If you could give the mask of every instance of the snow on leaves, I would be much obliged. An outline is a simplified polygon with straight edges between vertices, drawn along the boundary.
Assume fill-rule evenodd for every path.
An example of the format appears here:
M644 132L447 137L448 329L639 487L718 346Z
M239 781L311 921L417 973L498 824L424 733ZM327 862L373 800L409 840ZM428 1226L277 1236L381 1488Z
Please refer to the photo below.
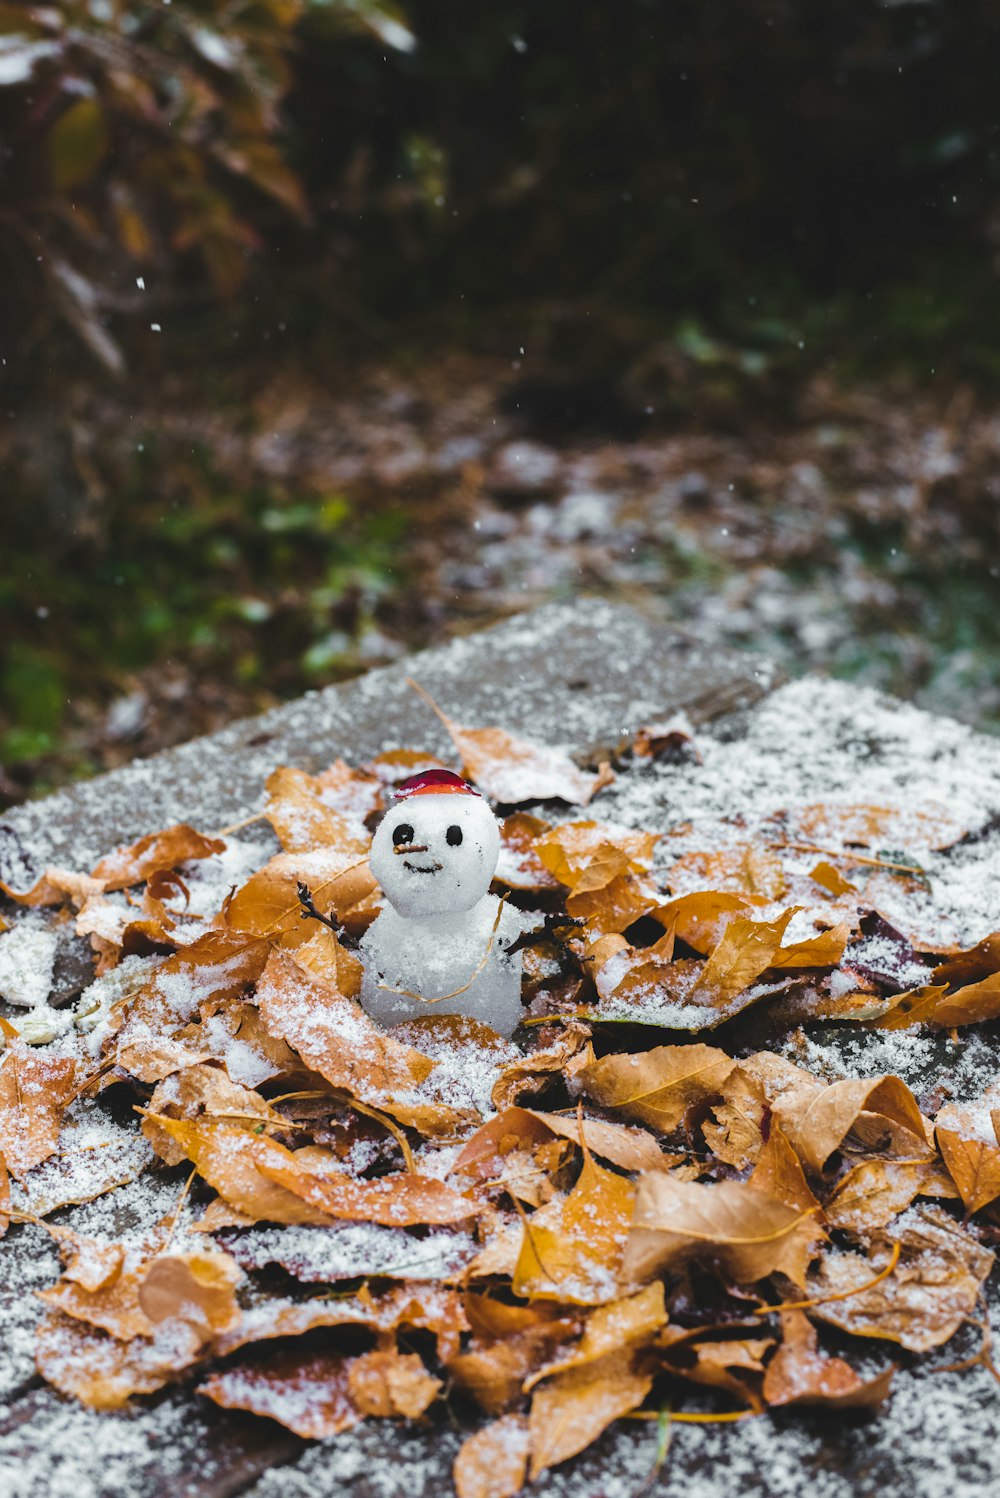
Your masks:
M362 969L351 945L380 908L367 860L371 826L395 783L429 761L420 751L391 751L365 767L274 768L261 812L282 851L241 862L239 845L180 823L107 855L88 873L50 869L15 894L0 931L59 905L92 942L103 994L81 1007L81 1030L34 1049L0 1019L0 1232L32 1232L53 1207L106 1192L113 1224L117 1188L154 1156L177 1186L177 1207L154 1226L90 1236L49 1224L64 1261L36 1338L38 1369L57 1389L103 1411L178 1381L219 1405L276 1420L306 1439L325 1439L369 1419L472 1419L453 1471L458 1498L506 1498L586 1447L617 1419L678 1406L694 1391L728 1417L796 1407L871 1408L890 1399L892 1364L863 1375L844 1336L927 1353L976 1317L1000 1214L1000 1095L915 1097L897 1076L822 1077L746 1040L760 1015L774 1031L827 1017L882 1033L975 1025L1000 1016L1000 931L962 949L938 935L918 855L951 845L964 831L943 808L838 804L776 808L753 838L737 812L730 827L634 829L576 813L556 825L539 812L539 801L586 807L610 778L495 728L466 729L444 720L466 776L508 813L497 880L517 906L547 916L525 957L525 1022L515 1046L478 1023L444 1015L385 1031L359 1005ZM137 1143L138 1159L86 1173L72 1161L110 1145L95 1118ZM333 927L302 917L300 881ZM108 1094L134 1109L132 1127L112 1121Z

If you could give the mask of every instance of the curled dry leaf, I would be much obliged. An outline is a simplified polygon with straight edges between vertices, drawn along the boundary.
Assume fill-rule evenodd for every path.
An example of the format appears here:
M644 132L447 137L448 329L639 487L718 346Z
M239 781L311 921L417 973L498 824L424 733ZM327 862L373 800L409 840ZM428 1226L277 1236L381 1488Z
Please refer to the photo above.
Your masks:
M751 1283L780 1271L799 1283L802 1263L812 1258L815 1245L825 1236L814 1209L800 1209L768 1195L748 1183L728 1181L706 1184L678 1180L668 1172L643 1174L639 1179L632 1227L623 1265L623 1275L639 1284L664 1270L672 1270L692 1260L714 1266L737 1283Z
M1000 931L991 933L971 948L957 952L947 958L935 968L932 976L935 982L960 987L977 983L1000 971Z
M509 1152L511 1148L528 1144L543 1144L555 1135L579 1144L625 1170L634 1171L659 1168L667 1162L654 1138L643 1130L594 1119L580 1119L576 1114L566 1115L551 1114L515 1107L503 1111L478 1130L462 1148L455 1161L454 1170L461 1171L484 1162L491 1162Z
M257 1119L266 1124L280 1126L287 1121L257 1092L232 1081L217 1064L195 1064L168 1078L157 1086L150 1100L141 1128L159 1156L169 1165L175 1165L185 1158L185 1153L178 1141L159 1124L158 1115L173 1119L194 1120L202 1116L233 1121Z
M1000 1017L1000 972L995 972L979 982L965 986L939 1000L934 1009L932 1016L934 1023L948 1027L984 1022Z
M890 1340L913 1352L925 1352L946 1342L974 1312L986 1278L993 1267L994 1255L939 1208L925 1204L912 1208L889 1227L871 1237L874 1250L871 1260L852 1252L830 1252L821 1259L807 1285L809 1296L818 1299L812 1314L853 1335ZM863 1288L889 1263L893 1243L900 1244L900 1259L891 1273L868 1289ZM823 1299L823 1295L842 1295L854 1291L840 1300Z
M795 909L788 909L774 921L755 921L735 916L726 927L721 941L708 958L691 995L695 1002L706 1002L722 1007L742 992L773 964L780 951L783 935Z
M301 1196L285 1188L263 1170L264 1165L281 1168L294 1160L293 1154L275 1141L250 1131L245 1127L206 1117L192 1121L156 1115L154 1122L179 1145L201 1175L229 1204L251 1221L266 1221L290 1224L327 1224L331 1219L328 1214L307 1204Z
M700 954L706 955L718 946L730 921L737 915L744 915L754 908L754 900L743 894L722 890L694 890L658 907L655 912L657 920L663 924L666 936L682 940Z
M764 1398L771 1407L798 1404L835 1408L875 1407L889 1396L894 1370L891 1366L870 1380L862 1380L844 1359L826 1355L820 1351L815 1328L801 1311L791 1310L781 1314L782 1342L768 1364L763 1385Z
M763 1358L774 1345L772 1337L729 1337L721 1341L695 1341L690 1332L678 1332L675 1339L671 1334L674 1329L668 1328L660 1344L665 1344L669 1371L696 1384L724 1390L756 1413L764 1409L760 1391L764 1370Z
M851 926L847 923L841 923L813 937L782 947L775 953L771 966L777 970L832 967L840 963L851 934Z
M105 888L101 881L90 876L50 865L32 887L26 891L18 891L5 882L0 881L0 892L22 907L33 908L66 904L70 902L79 907L89 898L100 895Z
M667 1322L663 1284L656 1282L639 1291L595 1308L587 1318L582 1336L576 1344L556 1360L544 1365L524 1381L524 1390L528 1393L536 1383L557 1373L598 1361L608 1354L625 1348L638 1347L647 1344Z
M172 869L184 862L204 859L224 851L226 846L224 840L203 835L187 824L179 824L146 836L128 846L120 848L100 861L91 872L91 878L99 882L105 891L120 890L145 881L158 871Z
M401 1353L393 1347L377 1349L351 1360L348 1372L348 1390L355 1405L363 1416L418 1418L436 1398L442 1386L441 1381L427 1372L419 1356Z
M406 1328L430 1331L435 1339L439 1361L447 1362L458 1354L461 1334L469 1329L460 1294L434 1283L411 1280L376 1297L365 1286L352 1296L298 1300L271 1298L245 1310L241 1320L231 1331L220 1334L213 1348L214 1355L225 1356L241 1348L260 1341L299 1336L319 1328L362 1326L380 1336Z
M628 1238L636 1190L629 1180L597 1164L587 1152L578 1181L566 1198L554 1200L524 1220L522 1245L511 1285L515 1295L580 1304L594 1304L613 1299L619 1292L620 1267Z
M885 1076L874 1079L848 1079L830 1084L796 1088L784 1094L774 1102L775 1115L792 1146L807 1168L820 1174L832 1153L839 1148L863 1113L874 1114L898 1125L913 1137L911 1153L926 1147L923 1119L912 1093L898 1077Z
M520 1414L508 1414L503 1416L466 1438L455 1458L453 1474L457 1498L515 1498L524 1484L530 1448L529 1422Z
M871 1022L872 1028L892 1031L910 1028L914 1026L936 1022L936 1012L947 989L945 984L922 986L894 996L885 1007Z
M643 1053L612 1054L592 1063L579 1074L582 1091L606 1108L616 1109L664 1133L670 1133L680 1124L690 1106L720 1091L736 1063L721 1050L700 1043L684 1046L662 1046Z

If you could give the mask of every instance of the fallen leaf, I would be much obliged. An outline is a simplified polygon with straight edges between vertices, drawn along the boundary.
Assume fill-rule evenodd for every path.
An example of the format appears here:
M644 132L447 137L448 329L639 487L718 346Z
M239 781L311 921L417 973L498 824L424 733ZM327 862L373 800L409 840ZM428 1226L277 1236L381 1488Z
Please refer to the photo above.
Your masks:
M284 850L289 853L309 853L324 849L333 849L349 863L366 857L371 839L358 819L350 819L328 802L322 780L293 767L279 767L269 776L266 783L267 797L264 814L272 826Z
M878 1115L901 1126L921 1145L926 1144L923 1120L912 1093L898 1077L885 1076L874 1079L848 1079L827 1085L816 1083L786 1092L774 1102L775 1115L793 1148L808 1169L820 1175L831 1154L839 1148L863 1112Z
M581 1072L578 1079L584 1093L605 1107L618 1109L664 1133L670 1133L680 1124L691 1105L718 1092L736 1063L719 1049L696 1043L685 1046L663 1046L641 1053L612 1054L592 1063Z
M572 1368L595 1362L611 1353L647 1344L667 1322L663 1284L655 1282L637 1292L597 1307L588 1316L580 1340L568 1351L554 1361L544 1365L524 1380L524 1391L528 1392L543 1379Z
M810 872L810 878L835 897L857 893L857 887L845 878L843 874L833 865L827 861L820 861Z
M496 877L509 888L534 892L557 890L560 884L542 862L534 845L550 828L550 824L542 819L525 812L515 812L506 817L501 826L501 852Z
M977 983L1000 971L1000 931L991 933L971 948L952 954L936 967L932 975L935 982L950 985L968 985Z
M528 1306L510 1305L484 1296L468 1295L465 1302L474 1337L470 1347L448 1361L448 1372L455 1384L475 1399L486 1414L499 1415L520 1402L525 1382L547 1361L554 1350L568 1343L579 1331L579 1322L562 1307L536 1301Z
M774 1345L774 1339L770 1337L739 1338L731 1337L721 1341L694 1341L690 1332L683 1332L666 1344L669 1371L696 1384L721 1389L729 1393L750 1409L759 1412L764 1408L760 1392L764 1371L763 1358Z
M624 1277L638 1283L694 1260L714 1266L737 1283L751 1283L779 1270L794 1278L802 1259L824 1235L815 1210L795 1208L742 1182L727 1181L707 1184L677 1180L670 1172L646 1173L639 1178L632 1226L623 1266Z
M840 963L851 934L851 927L846 922L828 929L815 937L781 947L775 954L770 966L776 969L790 969L832 967Z
M172 1075L157 1086L150 1100L142 1124L143 1133L167 1165L177 1165L186 1157L183 1147L159 1124L158 1117L195 1120L204 1115L210 1118L244 1122L254 1119L273 1126L282 1126L287 1122L258 1092L232 1082L224 1070L215 1064L196 1064Z
M461 1171L483 1161L490 1161L507 1152L514 1140L524 1144L543 1143L555 1135L583 1145L594 1153L629 1171L658 1168L666 1162L655 1139L645 1131L599 1120L539 1112L516 1107L504 1110L477 1131L462 1148L455 1161L454 1170Z
M351 1397L350 1376L353 1359L331 1352L304 1353L293 1348L257 1351L242 1364L213 1373L198 1387L198 1391L222 1407L270 1417L303 1438L321 1440L340 1434L364 1418Z
M705 1140L715 1157L738 1170L743 1170L757 1159L763 1144L763 1124L768 1105L764 1091L758 1080L737 1063L720 1086L721 1101L712 1104L709 1116L701 1124Z
M285 1188L262 1170L264 1164L281 1167L295 1158L291 1152L265 1135L258 1135L243 1127L207 1117L192 1121L157 1115L155 1123L174 1140L197 1168L199 1175L233 1206L251 1219L283 1223L327 1224L331 1219L328 1214L307 1204L301 1196Z
M975 1310L984 1282L993 1267L994 1256L939 1208L925 1204L911 1208L901 1220L871 1237L875 1252L871 1260L852 1252L828 1253L821 1259L807 1285L809 1296L818 1300L812 1314L853 1335L893 1341L914 1352L925 1352L946 1342ZM888 1263L892 1243L899 1242L902 1254L891 1274L869 1289L862 1288ZM845 1292L857 1292L838 1300L821 1298Z
M138 1303L151 1324L155 1325L177 1319L191 1328L204 1344L238 1324L242 1317L234 1290L244 1276L231 1256L221 1252L180 1254L161 1254L154 1258L146 1270L138 1289Z
M394 1416L415 1419L422 1415L437 1396L442 1386L441 1380L429 1374L418 1355L402 1354L395 1348L380 1348L353 1359L348 1370L348 1388L355 1405L363 1415L386 1418Z
M530 1446L529 1422L518 1413L503 1416L466 1438L455 1458L453 1476L457 1498L514 1498L524 1485Z
M325 847L310 852L277 854L238 890L218 918L228 929L249 936L265 936L283 947L300 947L314 934L313 922L303 919L297 888L299 881L306 884L319 911L332 914L353 933L360 934L379 911L378 889L365 856Z
M786 881L781 860L775 854L761 850L750 844L711 852L686 854L676 861L666 873L666 883L675 896L695 891L730 891L767 900L780 900L785 893Z
M965 986L941 999L933 1011L933 1023L947 1027L983 1022L1000 1016L1000 972L996 972L977 983Z
M154 1329L151 1336L124 1341L54 1311L42 1319L36 1333L36 1362L40 1373L56 1389L97 1410L120 1410L132 1395L153 1393L171 1382L200 1357L201 1345L197 1336L184 1322L172 1321Z
M585 820L560 824L535 840L534 849L540 861L556 880L574 894L582 894L604 888L617 878L628 875L641 875L649 872L659 834L640 832L600 822Z
M935 1139L946 1167L959 1192L966 1211L973 1214L1000 1196L1000 1150L995 1129L985 1107L977 1108L950 1103L940 1109L935 1119Z
M34 1167L49 1158L57 1148L63 1115L77 1088L77 1062L67 1057L55 1056L33 1050L22 1042L12 1026L0 1019L0 1028L7 1041L6 1051L0 1064L0 1150L10 1175L20 1180Z
M205 836L190 826L182 823L143 837L131 845L119 849L101 860L91 872L91 878L99 882L105 891L120 890L145 881L157 871L171 869L184 862L204 859L225 851L226 844L222 839Z
M68 900L80 907L88 898L102 894L104 887L102 882L90 876L50 865L30 889L19 892L5 882L0 881L0 892L22 907L34 908L65 904Z
M892 1031L906 1029L919 1024L936 1023L936 1012L947 989L947 984L921 986L892 997L883 1013L870 1021L872 1028Z
M926 847L937 850L950 846L968 831L947 807L927 803L922 806L877 806L830 802L793 809L785 815L789 839L855 846L893 848Z
M529 1419L530 1441L530 1475L532 1482L547 1468L562 1462L586 1448L615 1420L640 1405L652 1388L652 1375L641 1368L636 1352L626 1350L608 1354L597 1361L559 1374L534 1389Z
M597 1164L587 1152L578 1181L566 1198L551 1202L525 1219L521 1249L512 1281L513 1292L518 1296L559 1300L573 1304L595 1304L615 1298L619 1292L619 1271L628 1236L636 1190L629 1180Z
M561 800L573 805L586 806L599 790L616 778L606 763L595 773L582 771L562 750L529 742L499 727L473 729L456 724L431 703L449 735L461 759L462 773L495 803L505 805L548 800Z
M889 1395L894 1370L891 1366L870 1380L862 1380L844 1359L826 1355L819 1350L816 1330L801 1311L791 1310L781 1313L782 1342L768 1364L763 1383L764 1398L770 1406L807 1405L834 1408L874 1407L882 1403Z
M885 1226L909 1206L916 1196L921 1193L930 1173L930 1167L924 1163L869 1160L855 1165L842 1179L823 1209L830 1227L862 1233Z
M682 940L700 954L706 955L718 946L730 921L735 917L752 910L754 902L750 897L729 891L717 890L694 890L658 907L654 913L657 920L663 924L666 935Z
M263 1174L307 1202L328 1217L403 1227L417 1225L457 1223L477 1215L477 1206L471 1199L461 1196L435 1177L402 1172L365 1180L358 1179L345 1170L324 1169L311 1170L301 1161L307 1150L263 1154L258 1166Z
M693 1000L703 999L715 1005L722 1006L742 992L774 963L780 952L784 932L795 910L790 908L773 921L757 921L735 916L727 925L720 942L709 957L692 992Z

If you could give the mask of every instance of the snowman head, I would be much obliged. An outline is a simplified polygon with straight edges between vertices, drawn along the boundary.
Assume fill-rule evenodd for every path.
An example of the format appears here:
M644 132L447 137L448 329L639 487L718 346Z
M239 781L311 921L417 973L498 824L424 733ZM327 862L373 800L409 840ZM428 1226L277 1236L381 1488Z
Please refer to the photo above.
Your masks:
M461 778L446 770L432 770L411 778L398 787L392 804L375 831L369 858L371 871L394 909L403 917L419 917L468 910L488 892L500 852L499 826L487 802Z

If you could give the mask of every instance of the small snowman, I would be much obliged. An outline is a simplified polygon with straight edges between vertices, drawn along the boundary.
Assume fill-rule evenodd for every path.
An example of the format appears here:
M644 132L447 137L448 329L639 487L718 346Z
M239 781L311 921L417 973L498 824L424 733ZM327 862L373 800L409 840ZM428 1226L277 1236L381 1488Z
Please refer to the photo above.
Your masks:
M434 769L412 777L397 788L392 804L375 831L368 861L388 903L361 939L359 952L365 967L360 1003L383 1026L433 1014L463 1015L484 1022L509 1039L521 1017L521 956L517 941L531 923L489 892L500 851L499 825L488 804L472 786L452 772Z

